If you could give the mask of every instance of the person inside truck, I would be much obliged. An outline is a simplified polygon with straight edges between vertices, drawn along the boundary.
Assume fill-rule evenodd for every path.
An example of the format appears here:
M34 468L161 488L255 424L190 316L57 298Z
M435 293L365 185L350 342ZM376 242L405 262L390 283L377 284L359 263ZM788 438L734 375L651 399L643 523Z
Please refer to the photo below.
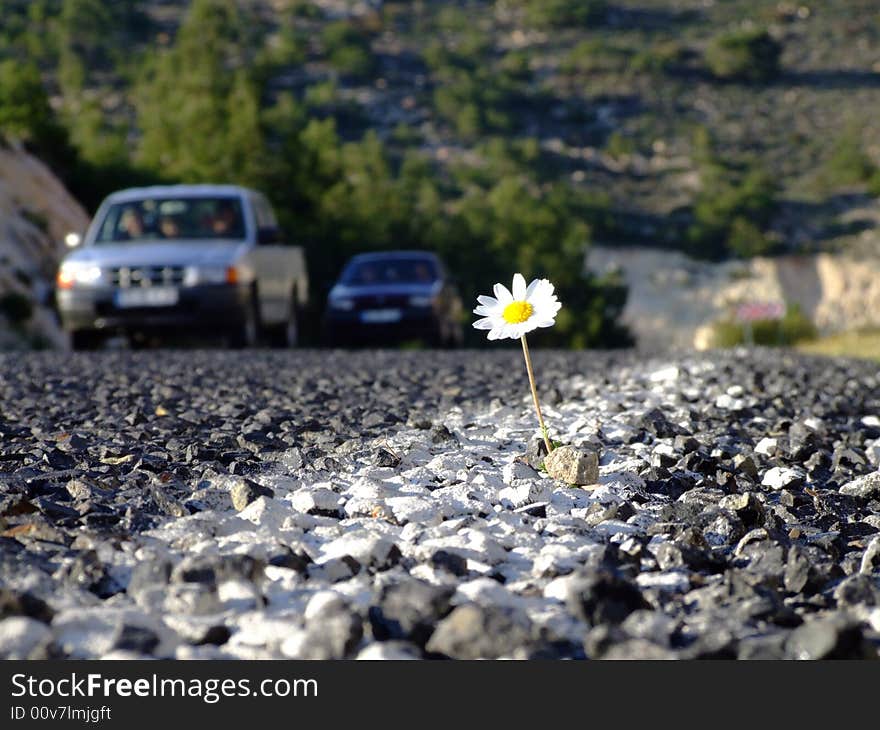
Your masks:
M218 237L224 238L241 236L241 219L232 201L228 200L220 200L217 204L215 212L210 225L212 233Z
M159 231L163 238L179 238L181 233L179 224L174 216L166 215L160 219L159 226Z
M145 229L143 218L139 209L135 206L130 206L125 209L120 217L118 231L117 240L133 240L143 238Z

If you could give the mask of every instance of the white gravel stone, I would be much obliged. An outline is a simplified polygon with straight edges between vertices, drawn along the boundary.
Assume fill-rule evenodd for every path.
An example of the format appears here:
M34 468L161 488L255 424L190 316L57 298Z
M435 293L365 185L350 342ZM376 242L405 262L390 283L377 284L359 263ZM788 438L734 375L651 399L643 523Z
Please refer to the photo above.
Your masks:
M857 496L864 498L876 498L880 493L880 470L857 478L840 487L840 493L846 495Z
M674 365L670 365L654 371L647 376L649 380L654 383L668 383L677 381L680 375L680 371L678 367Z
M865 450L868 461L876 467L880 467L880 439L866 442Z
M765 473L762 480L762 484L775 490L780 490L791 486L803 481L804 477L804 473L799 469L783 467L773 467Z
M265 527L271 530L279 530L284 524L285 520L294 514L292 507L284 501L261 496L248 505L239 512L239 517L261 527Z
M505 465L502 469L502 478L506 485L514 485L523 480L528 481L532 481L540 478L540 475L529 465L519 461L514 461Z
M318 488L314 489L303 489L293 493L288 499L293 508L301 512L310 512L316 510L327 512L335 512L339 507L341 500L339 494L327 488Z
M757 443L754 449L755 453L771 456L776 453L778 446L778 439L770 437L766 437Z
M358 660L374 661L379 660L390 660L394 661L405 660L414 660L420 658L410 648L389 642L375 642L368 645L361 650L355 658Z
M438 504L436 500L425 497L394 497L386 500L386 505L391 511L397 521L401 523L414 522L421 524L437 524L442 520L444 513L442 504Z
M0 657L7 659L28 659L36 649L49 640L51 633L46 625L32 618L20 616L13 616L0 621Z

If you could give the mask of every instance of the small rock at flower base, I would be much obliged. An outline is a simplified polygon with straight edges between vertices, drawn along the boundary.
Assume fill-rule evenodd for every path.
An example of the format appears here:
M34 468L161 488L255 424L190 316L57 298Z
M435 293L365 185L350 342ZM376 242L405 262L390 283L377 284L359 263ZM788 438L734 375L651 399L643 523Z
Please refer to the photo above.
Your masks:
M598 483L598 453L590 451L582 451L568 445L564 445L553 450L544 460L544 467L550 477L564 483L580 486L592 485Z
M241 511L257 499L262 496L270 498L274 498L274 491L269 488L258 484L250 480L243 479L233 485L230 491L230 496L234 507L237 511Z

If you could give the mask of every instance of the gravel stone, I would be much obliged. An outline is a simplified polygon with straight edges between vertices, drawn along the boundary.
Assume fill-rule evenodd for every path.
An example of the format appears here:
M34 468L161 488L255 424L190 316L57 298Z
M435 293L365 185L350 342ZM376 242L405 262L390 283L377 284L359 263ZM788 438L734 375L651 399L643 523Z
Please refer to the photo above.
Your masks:
M597 483L599 478L598 463L598 455L591 451L580 451L570 446L560 446L552 451L544 460L544 465L550 477L566 484L582 486L591 485Z
M273 490L246 479L239 480L231 487L230 494L233 506L237 511L241 511L260 497L264 497L273 498L275 495Z
M0 354L0 654L34 658L526 658L876 658L880 652L880 492L876 473L880 435L880 378L874 364L755 349L653 358L634 353L534 352L552 434L576 451L603 455L587 491L540 471L546 455L526 392L511 398L509 372L522 372L515 349L479 353L378 351L136 352Z

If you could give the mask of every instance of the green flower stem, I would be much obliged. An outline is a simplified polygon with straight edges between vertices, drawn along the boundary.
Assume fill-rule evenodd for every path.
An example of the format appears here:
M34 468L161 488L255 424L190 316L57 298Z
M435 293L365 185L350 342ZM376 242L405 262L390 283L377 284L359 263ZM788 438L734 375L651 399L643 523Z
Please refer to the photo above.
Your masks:
M530 354L525 334L521 338L522 347L533 400L536 411L539 424L548 454L553 451L553 446L549 438L547 429L544 422L539 403Z

